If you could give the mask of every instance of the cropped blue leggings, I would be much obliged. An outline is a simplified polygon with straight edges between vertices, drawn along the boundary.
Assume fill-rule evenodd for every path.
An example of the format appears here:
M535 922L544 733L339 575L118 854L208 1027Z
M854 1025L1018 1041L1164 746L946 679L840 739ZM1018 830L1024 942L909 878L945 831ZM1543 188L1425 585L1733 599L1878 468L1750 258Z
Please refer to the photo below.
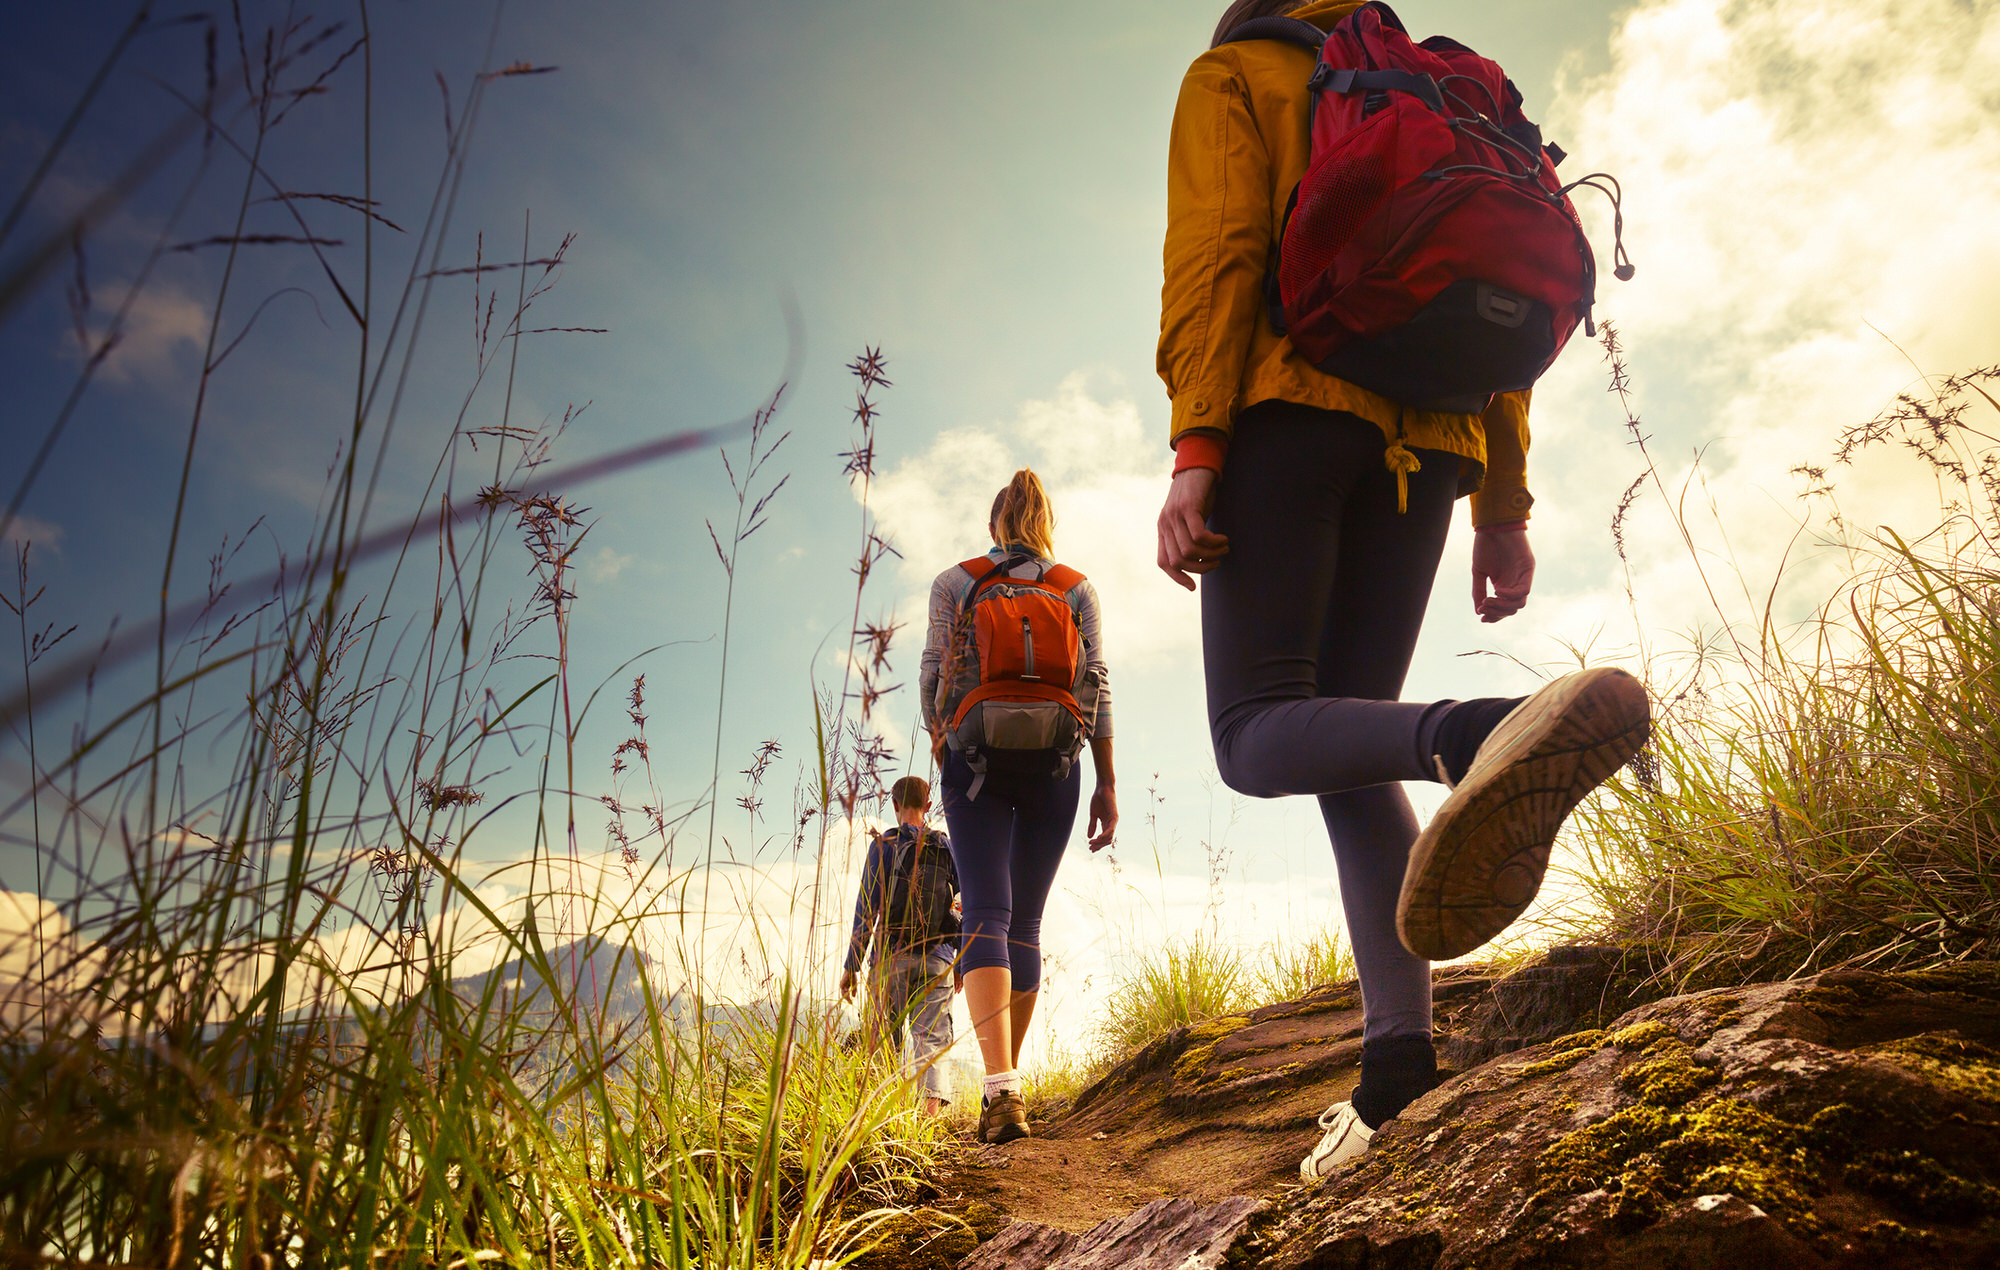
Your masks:
M975 775L959 755L948 751L941 781L943 809L960 886L963 939L960 969L966 971L995 966L1011 968L1013 992L1038 992L1041 979L1040 929L1044 907L1074 826L1080 795L1080 764L1062 779L990 772L973 800L965 795Z

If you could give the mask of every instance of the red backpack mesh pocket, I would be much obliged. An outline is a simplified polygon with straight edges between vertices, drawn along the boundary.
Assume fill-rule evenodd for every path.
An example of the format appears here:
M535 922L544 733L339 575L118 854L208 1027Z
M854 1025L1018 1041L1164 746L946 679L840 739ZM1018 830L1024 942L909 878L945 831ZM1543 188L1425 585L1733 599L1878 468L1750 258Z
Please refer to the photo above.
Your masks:
M1351 157L1336 159L1309 171L1299 186L1297 201L1284 234L1279 279L1281 294L1288 298L1298 295L1305 287L1330 270L1336 256L1371 217L1390 191L1391 168L1378 153L1364 152Z

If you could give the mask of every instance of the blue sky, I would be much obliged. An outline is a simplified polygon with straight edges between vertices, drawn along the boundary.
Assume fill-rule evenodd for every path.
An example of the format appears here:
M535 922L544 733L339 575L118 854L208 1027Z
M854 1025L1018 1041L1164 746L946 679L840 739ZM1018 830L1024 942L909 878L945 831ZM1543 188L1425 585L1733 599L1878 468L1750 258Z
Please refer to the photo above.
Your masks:
M1332 866L1310 804L1238 805L1209 778L1193 603L1150 569L1149 525L1164 479L1166 402L1154 376L1165 137L1181 70L1204 45L1220 4L869 2L743 6L516 2L501 12L491 60L560 68L490 85L443 263L518 254L527 215L537 256L575 234L558 286L536 305L535 325L605 327L523 341L513 418L534 423L589 400L556 456L580 460L665 432L739 418L768 395L787 356L786 302L802 314L805 358L780 415L789 482L740 570L723 766L734 772L767 736L802 754L810 736L809 676L831 677L847 620L859 512L835 455L849 443L847 361L866 344L883 348L895 386L881 393L879 512L906 562L879 575L865 609L908 619L935 569L978 550L985 501L1020 460L1053 474L1061 553L1100 581L1110 615L1127 865L1155 873L1166 927L1197 920L1205 902L1203 843L1227 840L1247 922L1267 928L1324 920ZM1790 463L1824 458L1840 425L1861 422L1916 379L1873 322L1933 373L1993 360L2000 125L1987 95L2000 54L1994 3L1540 1L1401 5L1417 33L1447 32L1505 63L1573 164L1621 174L1637 280L1603 298L1626 332L1649 432L1672 485L1705 446L1711 561L1734 557L1756 590L1801 513ZM1634 512L1636 626L1606 524L1636 465L1593 348L1578 342L1536 402L1537 602L1500 629L1469 620L1463 525L1449 546L1410 695L1468 696L1524 689L1571 644L1631 658L1640 629L1660 638L1717 622L1655 497ZM220 254L211 249L168 256L26 505L46 615L90 638L152 604ZM264 518L238 566L251 572L299 550L353 394L354 329L304 252L275 245L247 251L222 324L231 334L274 296L216 381L196 456L182 577L194 595L207 554ZM576 604L575 678L589 684L647 645L686 641L647 658L655 759L675 800L700 797L709 765L723 580L702 524L731 510L713 452L628 473L577 492L594 511ZM413 230L445 157L441 75L459 112L496 18L489 4L375 3L373 182L383 215ZM198 93L203 69L198 26L143 35L0 258L49 228L175 116L160 79ZM17 5L0 80L0 185L17 189L128 9ZM473 287L461 278L437 286L379 496L382 517L412 512L471 380ZM79 367L60 275L0 329L5 453L32 450ZM269 164L289 188L353 194L361 184L359 63L347 64L279 130ZM194 169L190 145L84 244L95 311L115 302ZM1856 517L1922 515L1925 483L1883 459L1844 487ZM193 193L183 238L222 232L244 173L219 153ZM343 277L358 278L360 217L326 204L313 221ZM582 771L603 771L623 720L606 709L582 733ZM406 235L377 230L378 304L408 266ZM476 852L518 854L518 826L502 821ZM1085 891L1109 876L1079 851L1066 878ZM498 420L498 380L471 398L469 420ZM0 886L24 890L17 851L0 855ZM913 680L918 635L899 643L896 678ZM253 27L283 19L284 5L245 6ZM1793 576L1802 605L1831 562ZM1153 773L1165 800L1155 829L1144 822ZM0 785L19 788L22 757L6 750ZM907 689L889 700L903 736L914 705Z

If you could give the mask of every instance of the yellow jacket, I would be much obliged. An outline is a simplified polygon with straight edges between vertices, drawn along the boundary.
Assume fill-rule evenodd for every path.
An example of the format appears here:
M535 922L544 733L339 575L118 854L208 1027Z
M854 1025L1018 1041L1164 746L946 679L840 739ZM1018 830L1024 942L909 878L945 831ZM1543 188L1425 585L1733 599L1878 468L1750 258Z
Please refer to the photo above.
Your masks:
M1413 470L1412 448L1440 450L1464 457L1461 493L1472 493L1475 526L1524 520L1533 501L1525 483L1528 392L1501 394L1481 416L1418 411L1316 369L1268 321L1263 293L1267 258L1280 234L1287 198L1304 173L1309 153L1307 88L1313 56L1300 46L1267 39L1219 46L1196 58L1183 80L1173 123L1168 166L1168 208L1158 368L1171 400L1172 441L1176 448L1189 433L1227 437L1240 410L1271 398L1356 415L1380 425L1390 446L1386 461L1392 470ZM1354 0L1312 0L1291 14L1326 28L1361 6Z

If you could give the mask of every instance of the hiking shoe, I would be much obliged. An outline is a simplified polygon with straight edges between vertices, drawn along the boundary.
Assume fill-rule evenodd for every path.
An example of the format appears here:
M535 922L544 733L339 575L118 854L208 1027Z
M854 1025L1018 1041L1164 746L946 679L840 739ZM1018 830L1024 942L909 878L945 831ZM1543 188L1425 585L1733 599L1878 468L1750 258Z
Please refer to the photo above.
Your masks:
M1020 1092L1004 1091L983 1102L979 1119L977 1135L980 1143L1001 1144L1030 1136L1026 1104Z
M1312 1182L1324 1177L1364 1154L1374 1135L1350 1103L1344 1102L1332 1106L1318 1118L1318 1123L1324 1132L1319 1142L1300 1164L1299 1171L1304 1182Z
M1398 905L1397 930L1404 945L1420 958L1444 960L1464 955L1493 938L1525 910L1539 889L1556 832L1575 804L1635 754L1649 735L1649 703L1643 684L1622 670L1595 667L1551 682L1502 719L1480 747L1474 761L1413 846Z

